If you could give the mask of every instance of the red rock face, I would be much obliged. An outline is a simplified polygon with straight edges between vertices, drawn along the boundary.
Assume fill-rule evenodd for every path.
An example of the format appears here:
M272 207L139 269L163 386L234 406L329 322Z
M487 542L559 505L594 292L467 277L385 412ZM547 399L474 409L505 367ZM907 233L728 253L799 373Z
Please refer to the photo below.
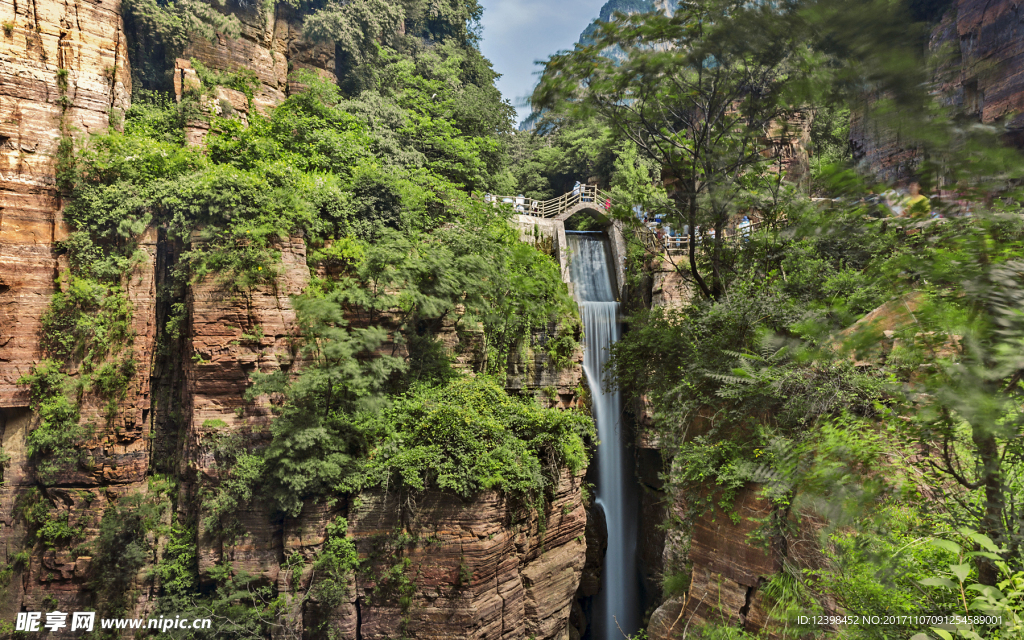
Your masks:
M310 588L312 562L324 541L325 524L339 515L349 519L349 534L371 569L352 584L348 601L326 614L298 597L287 618L293 629L311 629L325 623L343 638L386 639L406 635L419 638L566 638L570 611L586 558L585 515L581 492L582 475L571 477L564 472L545 511L543 532L536 511L492 492L470 501L432 490L419 497L369 491L331 509L310 504L297 519L274 518L257 503L238 515L244 533L229 544L201 527L199 541L199 571L204 574L219 563L230 562L235 570L259 576L289 595L305 594ZM251 371L269 372L295 366L297 329L290 297L304 290L309 277L302 240L294 239L279 246L283 273L276 283L244 293L229 293L211 281L191 287L189 299L192 354L186 354L188 432L180 470L187 502L193 506L202 486L214 485L220 480L211 442L232 435L251 445L266 439L270 416L268 403L245 404L243 398ZM416 585L412 602L402 607L375 578L404 557L411 561L404 574ZM306 569L298 575L280 565L296 552L306 560ZM258 344L245 341L243 334L252 335L257 325L265 336ZM398 546L393 541L407 535L412 542Z
M1024 8L1010 0L958 0L932 32L930 49L944 60L936 75L945 101L962 113L986 124L1006 120L1009 140L1024 149ZM910 174L916 165L919 151L900 138L898 133L886 130L856 114L851 124L851 139L858 153L880 179L895 180Z
M850 137L855 159L866 164L878 180L891 183L912 174L918 158L917 147L905 148L906 143L899 136L858 113L851 114Z
M331 79L335 78L335 50L333 44L313 44L302 40L300 31L301 19L292 15L287 5L279 4L274 15L264 15L257 3L251 3L250 9L234 11L241 23L241 34L238 40L219 36L214 40L196 39L185 50L183 58L196 58L212 69L230 71L246 69L254 72L262 85L254 98L254 106L263 111L278 104L297 86L288 75L294 71L305 69Z
M583 537L586 520L580 489L582 477L563 473L551 503L546 507L543 531L535 510L511 502L501 495L489 492L468 503L450 495L430 491L409 506L400 495L375 493L362 496L363 503L349 513L350 530L363 557L380 556L373 548L397 532L415 531L419 540L373 562L378 572L404 556L411 560L407 573L418 586L412 602L404 607L377 594L384 589L369 576L360 577L354 593L361 612L360 637L381 640L400 636L403 631L412 637L441 639L454 637L480 639L519 638L558 638L568 635L568 620L573 598L580 581L586 547Z
M667 599L652 615L648 629L649 637L655 640L678 639L707 623L717 623L733 627L741 627L755 633L765 628L770 603L765 603L759 588L780 569L784 555L781 545L759 545L750 539L774 511L770 501L762 497L757 486L749 485L738 490L729 513L715 506L695 519L689 541L688 559L692 566L691 583L686 595ZM678 496L672 510L681 517L687 509ZM669 536L669 544L679 548L682 541Z
M0 426L3 430L3 450L10 457L0 489L0 562L7 564L23 546L24 524L15 514L15 505L35 480L25 455L25 436L35 423L28 406L27 386L17 384L43 356L39 343L40 320L55 290L58 261L52 245L64 235L53 167L62 124L77 137L106 129L110 114L128 107L130 80L119 2L82 1L71 4L46 0L24 3L1 0L0 9L0 129ZM153 330L147 314L153 299L152 262L143 261L132 278L127 295L141 313L136 316L134 353L140 373L130 382L127 400L109 421L104 417L88 446L91 469L63 477L43 497L56 506L58 516L68 515L73 526L84 525L87 535L95 535L106 502L142 481L148 465L144 408L148 402L148 355L152 350ZM8 622L22 605L37 609L47 597L63 604L81 602L80 585L88 571L89 557L75 558L65 550L39 550L23 565L19 564L0 604L0 615ZM100 402L87 394L83 402L83 420L96 420ZM67 73L67 90L63 97L58 86L58 72ZM142 240L142 250L152 259L153 246L148 237ZM108 492L94 490L103 485Z
M187 297L190 351L183 354L185 397L183 406L185 434L178 472L190 504L183 509L202 518L207 514L196 511L202 489L224 480L214 455L214 442L236 437L242 450L269 441L267 430L272 418L266 398L249 404L244 398L250 374L256 371L267 373L289 368L295 360L298 329L291 297L300 294L309 281L309 271L305 263L305 244L297 238L278 246L281 256L281 275L275 282L244 291L228 289L214 277L190 287ZM277 580L281 527L258 503L238 515L245 533L234 544L226 546L200 524L199 568L202 575L221 562L231 561L237 570Z
M1024 10L1019 3L1008 0L985 1L981 0L958 0L955 11L955 36L958 42L960 75L955 82L956 103L967 113L978 117L982 123L990 123L1011 115L1010 127L1024 129L1024 41Z
M787 564L800 569L819 570L830 565L821 550L821 532L828 524L824 519L809 512L782 512L762 495L760 485L748 484L738 490L727 512L716 506L694 518L689 537L680 532L669 532L666 542L664 563L667 571L674 573L682 569L681 555L686 555L692 572L687 594L666 598L652 614L647 633L652 640L673 640L692 636L694 630L708 623L741 628L774 640L786 637L784 626L770 617L778 605L765 594L764 585ZM826 593L819 602L825 615L832 615L838 610L835 601ZM687 509L682 497L677 495L671 508L676 517L685 518ZM771 531L771 521L779 516L788 519L782 531Z
M723 622L729 626L744 625L747 621L752 599L761 584L781 568L781 557L770 548L756 546L749 540L773 511L770 501L760 496L756 487L748 487L738 491L730 513L726 513L715 507L712 513L705 514L694 523L689 556L693 569L686 616L696 626L708 621ZM739 518L735 523L730 517L733 512Z
M60 135L59 123L62 118L77 136L107 129L109 112L128 108L130 81L119 1L88 0L71 4L47 0L31 3L0 0L0 18L5 26L0 32L0 407L26 406L27 394L16 382L40 357L38 342L39 320L54 289L57 266L51 243L61 238L60 203L55 187L54 159ZM69 108L62 110L57 80L58 70L67 70Z

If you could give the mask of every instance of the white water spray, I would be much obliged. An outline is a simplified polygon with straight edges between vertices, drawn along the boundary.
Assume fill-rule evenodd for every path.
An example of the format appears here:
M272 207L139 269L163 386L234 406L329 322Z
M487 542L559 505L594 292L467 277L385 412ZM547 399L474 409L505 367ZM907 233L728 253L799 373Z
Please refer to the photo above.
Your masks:
M636 532L637 502L632 498L632 466L621 424L621 399L618 390L606 390L602 383L605 365L609 358L609 347L620 338L617 316L619 304L615 300L606 244L602 233L582 232L565 232L571 253L570 274L581 313L585 335L584 368L592 399L592 409L600 441L596 457L598 476L595 505L603 510L607 524L608 546L603 565L601 588L596 600L592 618L592 640L623 640L623 634L634 634L639 628L639 601L636 566Z

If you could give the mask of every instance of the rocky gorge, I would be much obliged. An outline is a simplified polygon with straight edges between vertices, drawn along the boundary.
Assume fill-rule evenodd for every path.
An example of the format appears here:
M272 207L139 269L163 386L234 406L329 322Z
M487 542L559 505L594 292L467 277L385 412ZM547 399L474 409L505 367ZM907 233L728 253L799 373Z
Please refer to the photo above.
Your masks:
M235 487L231 461L273 445L284 392L253 394L253 374L293 376L310 367L304 340L310 326L299 310L302 293L320 291L349 257L321 258L333 245L308 233L277 234L268 246L275 272L240 289L226 288L217 270L182 279L207 224L176 235L171 221L153 220L133 235L130 264L118 282L130 311L119 349L131 364L114 407L82 358L69 358L63 371L75 391L78 423L89 428L76 461L44 480L28 436L44 422L31 379L50 355L48 310L55 296L73 290L68 240L78 230L64 219L75 198L58 179L69 141L123 129L134 98L158 82L177 103L200 94L202 112L182 118L183 146L203 150L210 136L228 138L214 113L245 127L309 88L308 73L336 85L353 74L355 54L338 44L304 38L302 11L286 4L218 8L237 21L237 32L192 37L170 59L146 49L146 22L115 0L0 0L0 421L2 437L0 633L9 634L19 611L89 611L103 604L109 569L100 567L104 534L127 511L145 512L153 523L118 541L142 550L118 594L121 616L142 617L167 614L162 599L182 576L166 567L186 557L195 593L208 594L243 574L248 581L232 597L267 616L255 637L558 639L592 638L589 618L600 583L608 530L591 496L593 471L552 458L543 462L548 483L535 499L491 486L468 494L431 485L418 491L386 485L337 492L329 501L302 496L300 509L285 512L267 498L238 499L211 519L209 508L220 487ZM727 511L711 509L693 518L685 496L665 481L673 462L652 427L659 418L646 396L627 397L639 491L638 582L649 638L669 639L708 622L784 638L771 618L776 604L763 588L786 567L819 572L830 563L818 545L824 519L812 512L789 513L764 496L760 483L746 482L735 491ZM1024 89L1019 61L1021 17L1016 3L956 0L933 29L931 47L955 50L944 76L947 102L981 124L1007 120L1006 137L1016 141ZM499 365L504 390L556 410L588 409L578 326L554 317L530 328ZM417 320L402 329L398 311L386 308L373 323L354 312L336 323L355 329L382 327L384 337L368 352L411 361L416 343L398 334L430 334L459 373L493 372L492 335L462 321L463 306ZM684 270L633 256L634 281L620 291L622 305L636 310L683 309L695 299L693 283ZM924 152L874 130L854 114L849 134L855 154L877 176L906 176ZM340 517L359 569L330 597L316 595ZM365 106L367 130L400 121L386 104ZM555 254L539 230L523 223L515 233L543 254ZM773 518L786 522L786 535L756 541L760 523ZM666 575L687 573L686 595L663 587ZM711 431L713 413L689 418L695 432ZM548 345L573 334L568 353L554 353ZM452 194L442 193L423 207L433 215ZM387 154L408 151L395 142L374 140ZM244 81L210 85L209 78L244 74ZM397 31L412 30L412 9ZM826 613L840 605L822 597Z

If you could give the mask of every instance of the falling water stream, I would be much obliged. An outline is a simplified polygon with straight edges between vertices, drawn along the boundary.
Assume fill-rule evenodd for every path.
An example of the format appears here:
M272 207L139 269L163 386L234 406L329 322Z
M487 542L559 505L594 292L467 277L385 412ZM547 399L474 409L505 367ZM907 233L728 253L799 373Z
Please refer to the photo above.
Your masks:
M602 232L565 232L571 253L570 274L583 322L585 335L584 368L592 399L592 409L600 442L596 455L597 475L595 505L603 511L607 525L608 546L603 566L601 588L592 611L593 640L622 640L624 634L634 634L639 628L639 595L636 566L636 542L637 502L634 492L632 465L621 423L621 399L618 390L606 390L602 383L604 368L609 358L609 347L620 338L617 314L619 304L615 298L605 238Z

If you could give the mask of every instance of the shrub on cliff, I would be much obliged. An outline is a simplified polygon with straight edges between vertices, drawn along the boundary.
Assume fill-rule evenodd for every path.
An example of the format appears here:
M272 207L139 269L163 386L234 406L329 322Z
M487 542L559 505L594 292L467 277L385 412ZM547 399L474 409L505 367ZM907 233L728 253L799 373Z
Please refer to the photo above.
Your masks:
M256 374L248 397L277 393L286 399L272 427L273 438L263 454L268 472L265 488L283 511L297 514L306 498L334 499L337 494L400 480L412 490L423 490L429 486L453 490L464 496L490 488L530 494L544 486L538 455L578 470L586 458L581 437L587 433L589 420L578 415L543 410L524 401L513 399L495 382L485 377L462 379L447 367L448 356L435 350L416 351L416 321L398 328L409 332L413 349L408 362L389 354L385 340L397 341L401 334L390 334L385 326L350 327L345 305L353 300L354 291L338 287L332 291L305 295L296 302L305 342L301 352L305 367L293 378L286 373ZM370 322L381 322L380 314L393 308L397 317L417 303L424 314L431 308L453 309L464 294L448 301L439 289L416 287L417 278L398 294L399 300L380 303ZM470 446L466 438L479 437L470 456L465 449L443 449L414 417L421 411L433 416L422 420L444 422L434 411L461 411L452 419L469 431L456 433L463 447ZM357 308L372 312L375 300L356 297ZM502 465L514 462L518 472L503 476ZM395 399L388 395L411 385L412 389ZM400 422L414 429L416 435L397 426ZM429 286L431 277L421 278Z
M166 224L169 236L189 246L182 269L194 278L217 272L228 287L240 289L271 280L276 259L271 245L279 239L301 235L314 244L348 236L373 240L382 230L433 231L475 207L462 187L484 187L488 181L488 158L500 146L493 135L465 135L448 117L455 96L443 104L429 100L430 91L440 91L441 80L423 80L405 62L393 58L386 92L345 100L336 86L309 75L301 77L308 89L289 98L268 116L252 113L247 127L235 119L185 113L187 100L175 106L147 93L127 114L124 133L112 132L81 143L74 171L63 177L74 189L65 217L76 232L66 244L74 267L114 279L128 268L139 236L152 223ZM212 120L206 148L181 148L173 130L198 116Z
M468 498L481 491L494 489L517 495L535 495L555 481L563 466L575 473L586 464L588 455L584 438L594 435L592 421L582 414L540 408L534 400L512 397L493 379L481 377L456 379L444 386L414 389L386 410L366 419L367 430L380 434L377 444L371 449L365 471L364 486L399 487L414 491L436 487Z

